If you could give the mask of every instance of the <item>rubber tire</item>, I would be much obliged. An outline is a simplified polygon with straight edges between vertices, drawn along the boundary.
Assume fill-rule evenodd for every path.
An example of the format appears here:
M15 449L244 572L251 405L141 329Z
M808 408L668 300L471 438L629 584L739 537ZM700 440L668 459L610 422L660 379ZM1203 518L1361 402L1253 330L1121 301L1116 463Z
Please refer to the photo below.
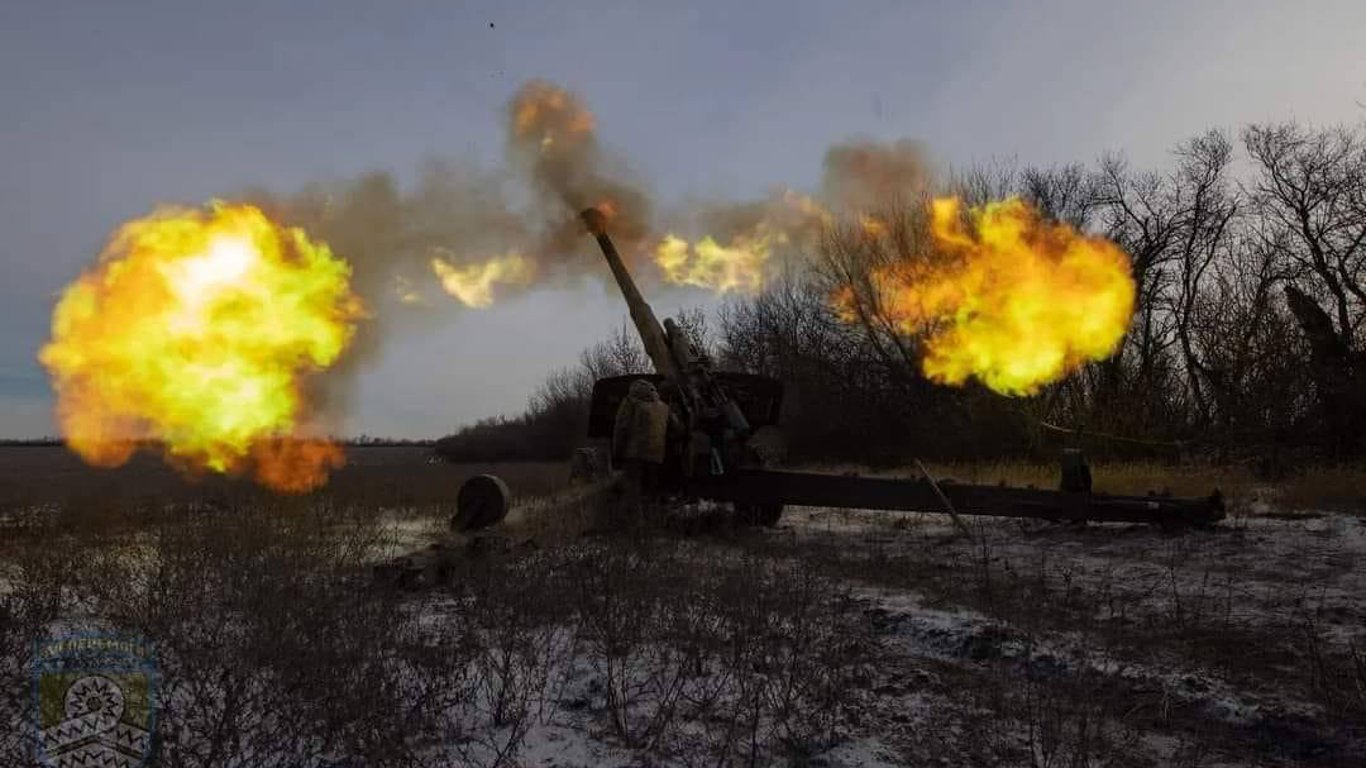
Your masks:
M502 521L510 508L511 496L507 486L502 480L493 475L481 474L470 478L461 486L457 498L457 511L450 521L452 531L459 533L477 530L493 526Z

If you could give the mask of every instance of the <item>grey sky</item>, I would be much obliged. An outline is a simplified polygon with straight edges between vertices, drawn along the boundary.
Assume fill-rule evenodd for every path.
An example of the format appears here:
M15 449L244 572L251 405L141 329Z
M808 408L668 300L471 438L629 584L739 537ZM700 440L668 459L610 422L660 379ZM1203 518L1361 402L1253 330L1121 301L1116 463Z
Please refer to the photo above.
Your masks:
M540 76L580 92L595 112L602 141L632 164L663 204L690 194L744 199L779 184L810 188L827 145L850 137L922 139L946 166L1005 156L1040 163L1092 159L1107 149L1122 149L1139 165L1159 165L1174 142L1203 129L1290 117L1321 124L1366 119L1366 2L1018 2L521 3L315 2L0 2L0 435L51 434L51 395L34 355L45 339L54 295L92 260L106 234L121 221L167 202L195 203L254 184L288 193L307 182L384 169L410 175L425 157L451 155L493 165L502 156L501 109L520 82ZM394 337L362 379L349 431L431 437L487 414L517 412L547 369L571 363L581 348L624 320L623 307L598 284L534 292L485 311L454 311L419 332ZM704 301L698 294L680 291L652 298L663 312Z

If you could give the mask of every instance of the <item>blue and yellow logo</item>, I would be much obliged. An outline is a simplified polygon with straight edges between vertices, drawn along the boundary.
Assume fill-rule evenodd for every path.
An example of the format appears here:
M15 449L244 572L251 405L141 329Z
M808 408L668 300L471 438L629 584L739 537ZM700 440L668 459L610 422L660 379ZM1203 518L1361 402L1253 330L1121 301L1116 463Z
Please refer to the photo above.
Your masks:
M142 638L91 634L50 638L36 644L33 665L33 682L38 728L37 749L39 764L51 766L142 766L150 756L154 723L154 696L157 682L155 656L152 647Z

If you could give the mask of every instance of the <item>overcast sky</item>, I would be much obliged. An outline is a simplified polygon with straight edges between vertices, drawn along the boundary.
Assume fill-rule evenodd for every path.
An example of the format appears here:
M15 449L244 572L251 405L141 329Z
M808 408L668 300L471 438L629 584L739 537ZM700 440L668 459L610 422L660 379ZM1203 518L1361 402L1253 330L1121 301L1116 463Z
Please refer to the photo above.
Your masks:
M806 189L816 184L825 147L845 138L920 138L944 166L1009 156L1030 164L1093 159L1105 150L1123 150L1137 165L1162 166L1173 143L1209 127L1235 128L1249 121L1295 118L1316 124L1355 123L1366 117L1366 2L850 2L689 3L667 2L252 2L0 0L0 436L52 435L52 395L35 353L45 340L54 298L94 257L112 228L165 202L194 203L255 184L288 193L306 183L384 169L410 178L425 158L454 155L492 166L502 158L502 108L521 82L539 76L580 92L597 115L602 142L628 159L663 204L691 195L750 198L780 183ZM625 320L624 307L598 284L529 293L488 310L452 311L417 332L392 337L361 383L347 428L352 433L432 437L486 415L517 412L548 369L572 363L580 349ZM704 301L698 294L676 291L653 297L660 314Z

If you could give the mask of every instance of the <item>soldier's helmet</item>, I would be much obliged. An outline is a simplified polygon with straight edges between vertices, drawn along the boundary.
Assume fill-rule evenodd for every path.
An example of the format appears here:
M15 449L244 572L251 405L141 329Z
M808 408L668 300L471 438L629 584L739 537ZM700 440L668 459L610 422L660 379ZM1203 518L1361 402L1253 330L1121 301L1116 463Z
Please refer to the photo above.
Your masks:
M632 382L628 391L629 398L639 401L657 401L660 399L658 391L650 381L643 379L639 379Z

